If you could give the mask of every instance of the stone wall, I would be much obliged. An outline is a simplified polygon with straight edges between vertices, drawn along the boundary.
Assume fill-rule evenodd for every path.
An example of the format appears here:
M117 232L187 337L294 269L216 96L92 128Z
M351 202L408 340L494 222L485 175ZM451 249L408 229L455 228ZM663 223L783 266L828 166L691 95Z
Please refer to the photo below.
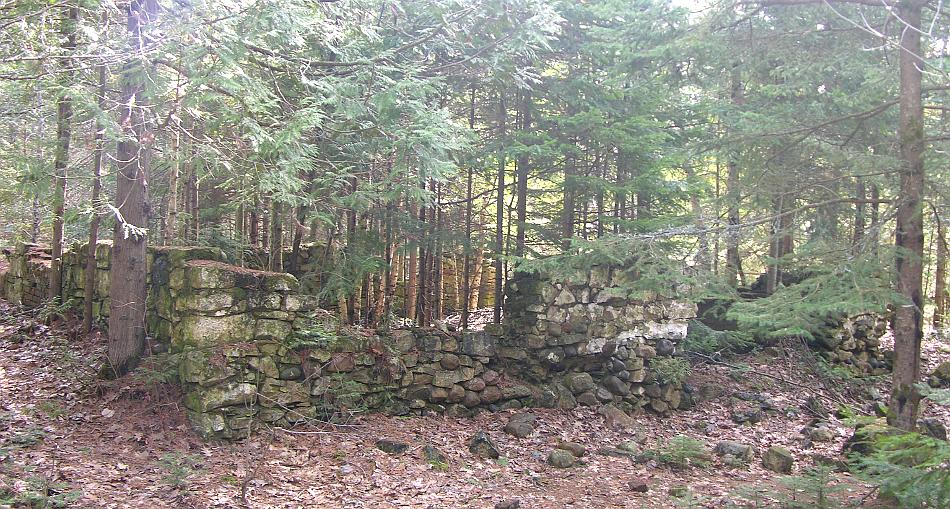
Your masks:
M149 291L147 303L148 333L159 341L170 342L172 338L172 330L162 320L170 323L171 317L167 304L170 290L168 283L171 274L179 274L189 260L220 260L225 257L219 249L200 247L149 247L147 256L148 287ZM0 296L14 303L33 308L41 306L47 301L51 255L48 247L31 244L21 244L3 252L10 267L0 282ZM63 300L79 311L83 309L86 258L89 245L76 243L64 251L62 260L63 280ZM94 317L104 327L109 315L110 294L111 241L105 240L96 244L96 271L93 308Z
M213 348L187 348L179 365L189 418L202 436L227 439L247 437L256 426L283 426L316 418L324 421L345 420L351 413L382 412L397 415L436 413L459 416L470 415L481 409L494 410L534 405L539 395L536 388L506 376L493 369L494 338L482 332L460 334L428 329L403 329L367 335L339 336L321 343L309 343L297 335L292 342L268 340L223 345Z
M626 270L595 267L580 276L561 280L529 274L519 274L508 283L500 357L535 382L547 384L560 401L558 406L572 406L572 402L590 405L612 401L628 412L645 406L661 414L689 403L690 398L683 397L681 384L657 378L651 369L652 365L681 363L686 361L673 360L679 341L685 338L688 321L696 315L696 307L656 295L635 295L628 290L633 277Z
M10 302L28 307L40 307L48 298L51 261L51 252L49 248L34 244L20 243L16 247L2 250L9 266L0 278L0 294Z
M888 323L886 316L875 313L864 313L851 316L833 324L809 344L822 358L831 363L846 367L856 374L884 375L890 372L893 359L893 351L881 350L881 338L887 333Z
M251 270L223 263L224 253L214 248L150 248L148 262L147 331L157 342L167 344L170 357L176 362L188 417L202 436L232 440L248 436L257 426L282 426L315 418L332 420L357 412L472 414L479 411L538 406L567 408L610 404L629 413L643 407L662 414L690 404L680 384L657 377L658 366L676 362L677 342L685 336L687 320L695 315L695 308L653 295L634 297L626 291L627 273L596 268L574 282L521 274L508 284L504 324L481 331L452 332L421 328L379 331L339 327L328 312L317 309L314 297L301 290L299 280L290 274ZM41 267L43 259L34 246L7 257L21 269L9 271L3 286L9 295L25 295L24 288L39 288L47 278L33 277L26 259ZM85 247L75 246L64 255L65 295L81 306ZM96 309L103 317L108 315L110 244L97 245Z

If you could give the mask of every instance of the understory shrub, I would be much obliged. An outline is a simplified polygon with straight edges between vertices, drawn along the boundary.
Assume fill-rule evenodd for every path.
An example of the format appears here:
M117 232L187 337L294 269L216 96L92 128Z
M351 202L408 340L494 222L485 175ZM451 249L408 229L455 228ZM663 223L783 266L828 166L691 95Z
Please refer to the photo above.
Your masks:
M659 384L678 384L685 380L689 375L691 371L691 367L688 360L680 357L659 357L651 360L649 366L651 372Z
M682 344L685 351L709 355L717 353L742 353L747 352L755 346L755 342L750 334L741 331L715 330L698 320L690 320L687 335Z
M679 469L684 469L690 467L705 467L710 463L711 457L709 452L701 441L682 435L678 435L666 440L660 441L656 448L644 451L641 455L641 460L654 460L661 464L667 465Z
M917 433L895 433L891 434L881 434L874 439L872 451L868 455L853 457L858 471L862 477L877 484L882 495L895 499L901 507L909 509L940 508L950 507L950 443Z
M950 506L950 442L921 433L904 431L873 424L861 429L855 434L866 441L851 449L860 454L853 454L851 458L854 469L863 478L878 485L882 495L897 501L902 508L913 509L945 508ZM934 390L921 383L919 388L924 397L942 406L950 406L950 390ZM860 433L864 429L872 430L864 433Z

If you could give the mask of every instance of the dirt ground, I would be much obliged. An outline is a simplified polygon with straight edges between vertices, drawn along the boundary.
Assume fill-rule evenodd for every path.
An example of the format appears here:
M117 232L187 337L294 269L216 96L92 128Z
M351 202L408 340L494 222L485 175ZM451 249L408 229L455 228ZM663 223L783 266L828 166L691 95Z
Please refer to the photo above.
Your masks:
M693 409L664 418L648 414L637 415L638 428L622 431L610 429L599 414L585 407L570 411L535 409L537 428L528 438L518 439L501 431L512 412L481 414L473 418L357 416L346 426L315 425L307 427L262 430L250 440L234 444L202 442L190 429L174 388L149 380L148 372L107 384L96 379L93 365L105 346L100 335L70 340L61 327L37 325L0 302L0 315L8 317L0 327L0 495L0 505L34 499L51 507L141 508L409 508L495 507L496 503L518 499L522 508L603 508L739 507L744 497L766 502L780 493L791 494L779 481L780 476L762 468L759 455L772 444L787 447L796 457L796 472L813 465L815 455L837 456L851 431L833 416L830 420L834 441L808 444L801 432L814 417L806 408L810 396L832 409L832 400L850 398L831 382L820 384L801 353L785 353L778 357L755 356L729 361L747 365L748 370L708 364L695 366L689 383L708 396ZM677 470L659 464L597 454L597 449L636 439L644 450L679 434L698 439L712 449L720 440L735 440L755 446L757 454L749 465L729 466L713 454L710 465ZM758 425L735 424L729 416L738 390L767 394L779 410L767 413ZM551 468L544 459L560 440L583 443L588 451L580 465L566 469ZM870 487L842 473L842 502L876 508ZM489 433L502 453L501 460L480 460L468 451L467 442L477 430ZM410 443L409 451L395 457L373 446L381 438ZM925 350L929 369L950 356L942 346L931 341ZM421 456L424 445L436 446L448 458L444 464L430 464ZM927 408L925 412L950 426L950 416L942 409ZM631 481L646 482L647 493L631 490ZM882 391L886 380L876 382Z

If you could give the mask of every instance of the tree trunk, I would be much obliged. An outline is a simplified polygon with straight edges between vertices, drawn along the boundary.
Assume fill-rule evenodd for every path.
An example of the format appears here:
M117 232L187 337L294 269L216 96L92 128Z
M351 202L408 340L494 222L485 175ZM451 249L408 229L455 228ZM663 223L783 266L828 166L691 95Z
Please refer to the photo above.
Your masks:
M515 257L521 257L525 255L528 180L530 169L530 159L527 154L520 154L517 160L517 169L516 190L517 200L516 211L517 217L516 228ZM531 113L532 97L530 91L525 91L522 98L521 127L523 134L531 131Z
M92 215L90 220L87 257L85 261L84 278L84 301L82 331L86 335L91 331L93 322L93 302L95 297L97 280L96 273L97 268L96 251L100 221L103 206L101 202L101 182L105 127L97 116L95 138L95 145L93 157L93 174L91 204L92 208ZM104 64L97 64L97 69L99 81L97 92L98 110L103 113L106 109L106 68ZM105 30L108 15L103 11L102 18L102 26Z
M176 242L178 215L178 189L181 164L181 154L179 154L181 139L180 105L181 75L178 72L175 91L175 99L171 116L171 125L172 129L170 150L172 158L172 165L170 171L166 201L166 214L165 227L163 231L163 245L168 245Z
M158 6L156 0L133 0L129 6L127 27L129 34L130 51L136 54L135 62L127 64L120 105L119 124L123 130L123 136L117 146L117 165L116 203L122 220L116 220L111 266L111 295L108 354L111 369L116 376L123 375L136 366L145 346L146 252L148 218L149 214L147 175L152 134L146 128L144 110L148 100L144 92L146 78L142 70L133 68L145 59L146 33L149 24L157 17Z
M472 220L473 206L472 202L473 178L473 169L469 166L467 172L466 195L465 230L465 240L462 272L461 309L461 325L460 327L463 331L469 327L471 291L472 287L471 282L471 265L472 241Z
M710 262L711 258L709 242L706 233L703 233L706 228L706 223L705 216L698 193L691 193L690 198L691 209L694 216L694 223L699 233L697 239L697 249L694 261L695 265L702 271L707 271L711 270ZM696 177L691 165L687 164L685 166L686 177L690 181L694 181Z
M346 255L349 259L345 262L353 267L352 257L355 257L356 241L357 213L355 209L355 204L351 204L351 208L347 212L347 232ZM355 287L349 293L347 299L347 323L352 324L356 322L356 305L359 298ZM355 177L350 179L350 191L352 195L356 193L358 183ZM354 277L352 284L355 286L358 284ZM355 270L350 272L355 274Z
M627 194L621 187L625 185L626 173L626 159L622 150L618 148L616 158L616 179L615 183L618 189L615 195L615 218L614 233L618 234L623 231L622 222L626 219L627 199Z
M880 193L878 185L876 183L871 185L871 205L870 210L871 214L869 232L871 248L873 253L877 256L880 239L880 225L878 224L880 216Z
M471 267L472 272L470 285L469 304L469 309L477 309L479 306L480 294L482 286L484 258L485 251L484 224L483 218L480 215L478 228L479 232L479 238L474 248L474 258Z
M54 190L52 202L53 216L50 281L48 297L50 300L60 298L62 291L62 260L64 235L65 204L67 185L67 170L71 133L72 111L72 99L68 94L64 94L57 100L57 147L54 158ZM61 34L64 38L62 48L66 57L63 61L64 72L63 79L70 82L73 76L71 55L76 47L76 24L78 20L78 6L66 7L66 18L61 27Z
M860 247L864 239L866 223L866 211L867 205L865 202L867 196L865 184L863 178L858 177L855 187L855 197L857 201L855 205L854 224L852 242L853 247L852 251L855 255L860 251Z
M499 98L499 140L498 163L496 208L496 231L494 263L495 267L495 299L493 313L493 323L501 323L502 299L503 291L502 287L504 278L502 257L504 250L504 208L506 156L502 144L506 135L507 119L507 108L503 91Z
M735 155L731 155L727 163L727 180L726 184L727 216L728 230L726 236L726 283L733 287L737 286L737 279L741 271L741 261L739 249L740 238L739 187L739 170ZM743 104L743 89L738 70L734 69L732 73L732 82L731 97L733 104L737 106Z
M252 209L249 214L249 242L251 247L259 247L260 223L260 217L257 211L260 206L260 202L259 197L255 195Z
M920 29L923 0L906 0L898 4L898 11L905 26L901 30L899 51L900 83L900 118L898 132L900 155L900 190L897 208L896 243L896 264L899 292L907 301L896 308L894 335L895 353L892 390L887 423L901 429L910 431L914 429L918 415L920 395L916 386L920 373L920 351L923 333L922 326L922 291L923 231L922 198L925 180L923 156L924 144L921 86L922 76L918 54L922 55Z
M441 320L443 316L444 304L443 300L444 290L444 245L442 235L444 229L445 217L442 205L442 187L439 183L436 188L436 206L434 210L435 220L435 231L436 235L435 244L435 255L433 261L433 269L432 314L434 319Z
M780 280L779 270L779 260L782 255L782 248L781 215L783 211L783 196L774 198L774 206L773 211L776 217L772 221L772 231L769 240L769 251L766 271L766 287L765 292L768 296L774 293Z
M948 247L947 238L945 234L945 227L939 216L938 211L935 211L937 226L936 230L937 238L935 280L934 304L935 308L932 322L935 329L939 329L944 325L944 321L950 306L950 294L947 287L947 269Z
M293 274L298 274L300 270L300 251L305 228L304 223L306 219L306 207L303 205L296 207L294 216L295 220L292 242L292 250L290 255L288 271Z
M196 163L191 161L189 171L186 208L189 216L189 221L187 225L187 233L186 238L193 243L197 243L199 235L200 220L199 215L199 201L198 197L199 189L199 185L197 173L198 169ZM193 148L191 154L194 155Z
M269 253L269 270L275 272L279 272L283 271L282 247L283 245L283 207L281 202L272 199L271 225L271 229Z
M419 268L418 272L415 304L416 308L415 314L418 325L427 325L425 313L427 308L428 274L431 252L429 248L430 236L430 227L428 221L428 207L422 206L420 209L419 218L421 229L421 238L419 244L419 257L418 264ZM423 182L419 185L424 191L425 183Z
M574 234L575 206L575 194L573 188L573 177L576 161L575 157L572 152L566 156L564 174L563 204L561 222L561 248L566 251L570 248L572 239Z
M408 320L414 321L416 316L416 299L418 276L419 271L418 262L419 249L421 245L421 239L417 239L416 245L409 245L409 257L407 270L408 274L405 292L405 300L404 304L406 310L405 315ZM413 203L410 208L410 216L414 218L418 216L417 204Z

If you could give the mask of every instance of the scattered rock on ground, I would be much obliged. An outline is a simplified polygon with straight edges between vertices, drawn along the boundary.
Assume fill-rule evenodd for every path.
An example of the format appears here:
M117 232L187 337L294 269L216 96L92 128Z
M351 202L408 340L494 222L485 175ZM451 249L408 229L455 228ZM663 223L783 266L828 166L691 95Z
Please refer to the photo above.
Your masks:
M918 421L918 426L923 434L941 440L947 440L948 438L947 430L943 423L939 419L933 418L923 418Z
M572 442L560 442L557 447L557 449L565 450L569 452L573 455L578 458L583 457L586 453L586 447L580 443Z
M774 472L787 474L791 473L794 462L794 457L787 449L777 446L772 446L763 454L762 461L763 467Z
M404 453L410 448L409 444L401 442L385 439L376 440L375 447L389 454L395 455Z
M509 500L502 501L495 504L495 509L517 509L521 508L519 499L511 499Z
M647 482L643 478L638 478L628 482L628 486L630 490L636 493L647 493L649 490L649 486Z
M950 386L950 361L945 361L938 366L933 372L928 379L928 383L933 387L945 387Z
M430 444L426 444L423 449L423 456L426 462L434 464L444 464L448 463L447 458L443 452L436 447Z
M554 449L549 454L547 458L547 463L557 468L568 468L574 465L576 458L571 452L561 449Z
M503 430L510 435L520 438L524 438L530 435L535 429L536 416L531 413L516 413L510 417L506 425Z
M836 435L835 435L834 431L827 426L822 425L815 428L809 429L808 435L811 440L815 442L830 442L834 441Z
M601 407L598 412L605 417L605 421L608 427L616 430L619 429L628 429L634 427L636 424L635 420L616 406L611 404L608 404Z
M813 461L816 466L823 466L831 468L835 472L845 472L849 470L847 462L841 459L821 454L817 454L812 456Z
M716 453L723 456L730 455L736 458L746 461L750 461L753 457L754 453L754 449L752 446L735 441L724 440L718 443L715 448Z
M678 498L686 497L689 491L687 486L673 486L668 489L668 495Z
M469 451L482 458L489 459L496 459L500 457L499 451L490 436L484 432L477 432L470 441L469 446Z
M739 408L734 408L731 412L731 419L738 424L743 424L747 423L752 424L759 423L762 419L762 412L759 408L753 407L741 407Z

